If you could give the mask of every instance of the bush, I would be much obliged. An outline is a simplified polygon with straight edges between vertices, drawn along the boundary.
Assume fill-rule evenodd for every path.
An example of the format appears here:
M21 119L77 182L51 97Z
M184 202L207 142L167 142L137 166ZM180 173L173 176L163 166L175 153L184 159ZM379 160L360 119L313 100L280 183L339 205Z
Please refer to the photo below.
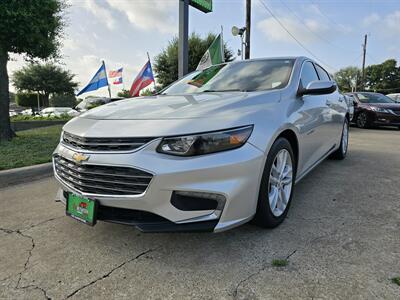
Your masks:
M37 108L38 106L38 97L36 93L18 93L15 95L15 99L18 106L33 108ZM40 94L39 98L40 100L40 106L44 105L43 104L43 98Z
M67 115L69 114L64 114L60 116L52 116L46 117L42 116L18 115L14 116L10 118L11 123L12 122L29 121L67 121L73 118L74 117Z
M55 94L50 98L49 102L51 107L75 107L77 103L76 99L74 94L70 94L66 93L67 94Z

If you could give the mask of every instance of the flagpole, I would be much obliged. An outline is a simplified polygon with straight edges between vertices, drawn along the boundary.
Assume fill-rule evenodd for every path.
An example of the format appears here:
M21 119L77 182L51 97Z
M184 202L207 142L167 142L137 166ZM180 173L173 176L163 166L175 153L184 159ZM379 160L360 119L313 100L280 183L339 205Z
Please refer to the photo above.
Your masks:
M102 60L102 64L104 65L105 74L107 79L107 83L110 100L112 98L111 93L110 85L108 79L107 73L104 60Z
M155 79L155 77L153 82L154 86L154 91L157 92L156 88ZM150 59L149 52L147 52L148 61L150 62L150 66L151 64L151 60Z
M223 35L223 27L221 24L221 57L223 62L225 61L224 58L224 51L223 46L224 48Z

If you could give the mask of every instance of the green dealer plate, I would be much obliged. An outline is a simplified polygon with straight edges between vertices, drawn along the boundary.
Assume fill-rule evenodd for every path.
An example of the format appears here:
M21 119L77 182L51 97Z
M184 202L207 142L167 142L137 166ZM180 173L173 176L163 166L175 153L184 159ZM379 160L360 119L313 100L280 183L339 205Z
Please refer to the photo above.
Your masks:
M79 221L92 226L96 224L97 201L86 198L73 194L69 194L67 201L66 210L66 214Z

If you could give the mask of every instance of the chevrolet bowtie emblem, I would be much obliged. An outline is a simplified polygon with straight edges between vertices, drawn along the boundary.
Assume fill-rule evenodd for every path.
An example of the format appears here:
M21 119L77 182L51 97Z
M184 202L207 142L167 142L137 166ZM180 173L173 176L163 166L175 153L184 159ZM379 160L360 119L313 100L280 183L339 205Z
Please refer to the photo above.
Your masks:
M83 153L76 153L78 152L74 153L72 157L77 163L82 163L80 162L86 161L88 160L90 156L82 154Z

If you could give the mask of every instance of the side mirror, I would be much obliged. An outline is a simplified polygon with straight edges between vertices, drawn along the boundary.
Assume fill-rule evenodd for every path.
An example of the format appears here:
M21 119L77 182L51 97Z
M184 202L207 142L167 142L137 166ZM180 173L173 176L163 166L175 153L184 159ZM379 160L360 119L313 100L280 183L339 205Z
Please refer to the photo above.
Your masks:
M298 92L299 96L308 95L320 95L333 93L337 88L336 83L333 81L313 81L308 84L306 88L300 88Z

